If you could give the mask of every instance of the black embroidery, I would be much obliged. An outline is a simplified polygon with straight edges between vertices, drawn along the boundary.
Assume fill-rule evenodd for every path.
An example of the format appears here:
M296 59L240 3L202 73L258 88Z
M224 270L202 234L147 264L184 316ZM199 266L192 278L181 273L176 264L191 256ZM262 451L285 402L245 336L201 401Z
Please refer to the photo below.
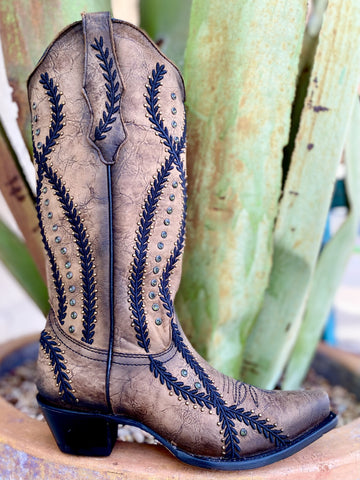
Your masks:
M62 112L63 105L60 102L60 95L57 88L52 79L51 80L47 73L41 75L40 83L42 84L50 100L52 113L52 120L49 133L40 153L34 148L34 157L38 167L38 174L37 203L39 203L39 196L41 189L41 182L43 177L46 178L54 191L63 209L65 215L71 226L76 244L78 248L81 267L83 298L83 324L82 339L85 343L92 344L94 335L96 313L95 286L94 266L88 238L87 239L86 231L73 201L62 182L61 179L53 169L47 162L48 156L55 145L56 139L60 136L60 132L63 127L63 122L64 116ZM65 297L63 287L56 287L60 280L55 283L59 304L59 312L61 304L61 317L58 316L60 323L63 324L66 313ZM49 256L52 267L58 271L53 255L50 249L46 248L47 240L43 234L43 241L47 252ZM38 210L38 216L41 230L43 227L40 212ZM58 276L53 273L54 280Z
M36 187L36 208L38 221L43 244L49 259L52 275L57 296L58 305L57 318L61 325L63 325L67 310L65 290L64 288L62 279L53 253L50 247L45 235L41 212L40 203L40 198L43 182L43 172L38 168L38 175Z
M148 329L146 325L146 319L142 295L142 290L143 278L146 260L146 255L150 236L151 226L155 213L156 208L167 179L173 166L170 157L161 168L151 187L150 192L147 197L141 218L138 233L136 239L135 252L130 281L129 294L130 292L130 302L136 336L139 346L143 348L148 352L150 344L150 340L148 336Z
M189 385L185 385L183 382L179 381L164 367L163 363L155 359L149 354L150 366L150 371L154 374L155 378L159 378L161 383L161 384L165 384L170 391L173 390L176 395L186 400L190 400L193 404L197 404L201 407L207 406L210 410L212 406L210 402L208 397L203 392L199 393L196 389L192 389Z
M161 300L168 316L171 320L172 332L172 339L179 352L187 363L196 373L206 392L205 398L209 400L209 408L214 408L219 418L224 435L225 457L231 459L240 458L240 441L235 425L234 420L240 421L262 434L277 446L284 445L287 440L286 436L265 420L260 420L259 415L247 411L234 405L230 407L227 406L209 377L201 366L192 355L189 349L184 343L174 317L174 309L169 288L169 278L182 252L184 245L186 217L186 178L180 155L185 145L185 128L180 141L176 143L161 120L157 100L158 89L161 81L166 71L164 66L157 64L156 69L152 71L152 77L149 82L147 101L148 105L149 120L153 123L155 131L162 138L179 173L180 177L184 201L184 208L177 242L174 250L167 263L160 280L159 292ZM155 369L152 359L150 368L156 377L159 377L162 384L166 384L169 390L174 389L174 385L179 381L158 361ZM194 391L191 401L196 402L197 395L204 396L203 392Z
M45 250L48 256L49 260L58 302L57 320L63 325L67 309L65 292L61 276L52 251L45 235L44 226L42 219L40 203L41 192L43 187L44 169L47 155L51 153L51 148L55 145L56 139L60 137L60 132L63 127L62 120L63 122L62 106L59 102L60 96L57 91L57 88L47 74L41 75L40 82L44 87L50 99L52 114L52 120L48 136L47 135L45 145L43 145L41 153L38 152L35 146L33 137L33 145L34 157L38 167L38 175L36 189L36 208L40 231Z
M166 72L165 67L157 64L156 69L152 72L153 78L149 80L146 99L148 105L147 110L149 114L149 119L158 135L164 140L164 145L169 148L169 156L158 172L146 199L140 222L138 233L136 239L135 252L129 287L130 302L134 326L139 346L149 351L150 342L142 297L143 280L148 244L150 236L151 226L154 218L155 212L160 196L172 169L174 168L174 163L178 169L181 162L180 161L180 153L183 151L185 142L185 130L181 140L177 144L168 133L168 129L164 125L160 115L158 104L158 96L160 83ZM184 238L179 239L181 244L180 251L183 245ZM185 183L185 173L183 179Z
M95 129L95 136L94 140L97 141L107 138L105 134L111 130L111 124L115 122L116 118L114 116L119 110L120 106L115 104L120 101L120 94L117 93L119 89L119 83L116 79L117 75L116 68L112 71L114 63L113 58L109 57L109 48L103 49L103 38L101 35L99 39L94 38L95 43L90 46L99 53L95 55L100 61L99 65L104 72L103 76L106 81L105 85L106 91L107 101L105 101L105 110L103 112L102 119L99 120L99 124Z
M56 377L56 382L59 389L59 393L65 401L70 402L75 402L76 399L72 392L73 390L67 373L67 369L63 355L63 353L57 344L55 340L53 340L50 334L43 330L40 337L40 343L45 352L49 357L50 362L53 368L54 374Z

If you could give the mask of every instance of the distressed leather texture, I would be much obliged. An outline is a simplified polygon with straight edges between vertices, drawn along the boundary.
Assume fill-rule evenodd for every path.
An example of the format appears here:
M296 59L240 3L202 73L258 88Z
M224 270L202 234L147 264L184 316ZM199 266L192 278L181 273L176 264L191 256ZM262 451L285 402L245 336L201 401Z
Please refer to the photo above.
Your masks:
M215 370L195 352L181 329L174 311L173 302L181 278L181 261L185 237L186 181L184 87L180 73L143 32L128 23L110 19L109 14L90 14L60 34L47 50L29 80L29 99L33 122L34 160L37 171L37 208L45 249L51 310L41 337L41 348L38 361L37 385L41 396L53 404L76 410L112 412L141 422L184 451L209 457L233 459L267 451L284 445L323 421L329 415L329 402L326 394L320 391L283 392L262 390L225 376ZM110 232L113 236L114 327L111 326L111 237ZM110 345L112 355L110 381L110 406L106 398L106 372ZM111 172L112 214L113 231L109 230L109 172Z

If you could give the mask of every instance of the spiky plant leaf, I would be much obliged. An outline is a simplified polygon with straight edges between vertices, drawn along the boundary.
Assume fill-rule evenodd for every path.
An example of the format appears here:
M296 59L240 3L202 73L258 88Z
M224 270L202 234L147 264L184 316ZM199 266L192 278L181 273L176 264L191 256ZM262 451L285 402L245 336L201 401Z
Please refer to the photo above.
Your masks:
M336 171L342 152L360 75L360 11L357 0L330 0L325 14L307 94L289 170L275 228L273 264L269 284L261 310L247 343L246 354L247 363L243 372L246 381L267 388L273 388L280 377L297 338L310 290L310 285L315 268L331 200Z
M306 2L295 0L282 0L277 2L236 0L222 1L193 0L189 36L185 59L185 75L189 126L188 145L189 199L187 239L181 288L177 298L177 309L192 340L201 352L219 369L229 374L238 375L245 340L254 318L261 304L271 265L273 224L277 213L281 184L282 149L288 140L291 106L294 96L298 64L305 24Z
M7 140L0 122L0 190L4 197L10 209L25 240L27 247L33 258L36 265L44 280L46 278L44 257L35 209L32 196L19 170L16 157Z
M349 206L349 212L347 218L333 238L326 244L321 253L311 284L309 297L304 318L282 382L283 388L288 389L299 388L308 370L329 313L336 290L340 282L348 260L353 250L359 224L360 210L360 193L359 189L360 179L360 108L358 95L356 94L355 103L345 147L345 158L347 171L346 180L346 189Z
M150 0L141 0L140 3L141 26L159 46L164 53L182 70L184 65L184 54L189 28L189 23L191 6L192 0Z
M19 283L34 301L45 315L49 312L48 294L46 286L40 275L38 270L25 244L0 220L0 259Z

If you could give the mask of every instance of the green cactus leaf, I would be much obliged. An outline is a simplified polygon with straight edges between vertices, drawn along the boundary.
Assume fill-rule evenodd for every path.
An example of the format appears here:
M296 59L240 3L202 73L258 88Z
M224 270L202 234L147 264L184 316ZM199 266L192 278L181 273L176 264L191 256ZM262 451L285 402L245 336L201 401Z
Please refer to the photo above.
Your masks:
M345 3L340 0L334 0L328 5L321 30L310 81L285 187L275 228L273 266L261 311L247 343L246 354L247 363L243 371L246 381L267 388L273 388L279 379L296 341L306 307L312 277L314 273L331 199L336 171L342 152L360 74L360 11L357 0L350 0Z
M182 70L184 65L184 53L188 34L191 5L191 0L174 0L170 1L166 0L141 0L140 5L141 26L159 46L164 53Z
M46 286L40 275L38 270L25 244L0 220L0 260L34 301L45 316L49 310L48 295Z
M359 190L360 178L360 107L358 95L356 95L354 108L345 148L345 160L347 169L346 184L346 189L349 206L349 213L347 218L333 238L326 244L321 253L311 284L310 292L305 315L282 382L283 389L290 389L299 388L306 375L331 308L334 295L339 284L349 258L353 250L357 234L360 214L360 194Z
M182 282L177 298L176 308L189 336L199 350L212 364L225 373L237 376L241 365L244 343L255 316L261 305L271 265L273 225L277 214L281 183L282 150L288 139L290 124L291 105L294 98L299 59L305 24L306 2L283 0L271 4L265 0L253 2L236 0L222 1L193 0L189 36L185 58L185 78L187 90L188 125L188 158L189 192L187 242L185 251Z
M33 258L42 277L45 281L46 277L45 263L42 244L38 226L38 221L32 195L20 172L20 170L15 153L11 147L10 143L7 138L0 121L0 190L25 240L28 249Z

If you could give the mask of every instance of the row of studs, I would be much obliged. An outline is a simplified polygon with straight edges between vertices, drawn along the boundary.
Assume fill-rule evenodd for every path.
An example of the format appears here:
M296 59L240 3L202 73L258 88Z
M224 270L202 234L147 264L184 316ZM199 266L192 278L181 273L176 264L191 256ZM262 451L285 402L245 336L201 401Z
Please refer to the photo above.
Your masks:
M39 119L39 115L34 113L33 118L32 124L33 130L35 125L37 123ZM37 127L34 132L35 135L38 136L40 135L41 131L39 127ZM38 143L37 141L36 148L41 149L43 145L43 143L39 141ZM33 111L37 109L37 105L35 101L32 104ZM64 92L60 91L58 92L62 97L63 93ZM66 101L62 101L62 105L65 105ZM66 117L66 113L62 113L63 117ZM64 136L63 132L60 132L60 136ZM56 87L60 87L58 83L56 83ZM67 122L63 122L63 126L65 126ZM48 101L51 102L51 100L49 97ZM58 140L57 142L56 140L56 144L59 144ZM53 148L52 151L55 151L55 148ZM49 128L51 128L51 124L50 123Z
M39 114L34 114L33 117L32 127L34 128L34 124L38 122L39 118ZM69 293L75 293L76 289L75 285L69 285ZM70 324L69 329L69 333L75 333L75 326ZM75 320L78 317L77 312L73 311L71 314L71 318ZM63 246L60 250L61 254L65 255L67 252L67 248ZM73 277L73 273L70 271L65 275L69 280ZM55 242L59 244L62 240L60 236L55 236ZM70 306L75 306L76 302L72 297L69 302ZM65 264L65 268L69 269L71 266L71 262L67 261ZM59 226L55 223L52 228L53 231L57 231ZM32 107L35 111L37 107L36 102L32 102ZM38 150L42 147L42 143L38 141L37 146ZM36 135L40 135L40 127L35 130ZM49 199L45 199L44 203L47 207L49 204ZM48 212L48 217L50 220L53 216L52 212ZM47 187L43 187L43 194L47 193ZM66 117L66 112L62 113L63 117ZM59 90L59 93L62 97L63 92ZM62 101L62 105L65 105L66 101ZM64 121L62 126L66 126L66 122ZM82 215L80 211L77 211L78 215ZM56 83L56 87L60 87L58 83ZM60 136L63 136L63 132L60 132ZM53 163L51 161L50 166L53 167ZM57 174L57 168L53 171ZM69 187L65 191L70 192ZM56 141L57 146L60 141ZM72 196L70 200L75 200ZM54 153L55 148L51 149ZM79 205L75 204L73 205L76 207ZM91 246L91 242L89 241L89 246ZM94 252L91 248L91 254ZM59 180L63 177L59 176ZM79 257L79 253L77 253L77 257ZM92 261L94 261L94 257L92 257ZM49 98L49 103L52 100ZM51 123L48 127L51 128ZM96 318L93 322L96 323ZM78 251L80 249L76 246ZM88 233L86 237L89 237ZM79 265L81 262L79 259ZM80 279L83 277L80 275ZM96 281L93 283L96 285ZM83 309L81 313L84 313ZM86 227L84 229L86 232ZM62 183L65 185L65 182ZM92 266L95 268L95 265ZM97 293L97 290L94 291ZM83 300L83 297L80 298ZM97 305L95 308L97 309Z
M149 291L149 299L155 299L158 294L153 291ZM161 308L157 302L152 305L152 310L156 312ZM159 283L157 278L153 278L150 282L151 286L155 286ZM170 206L166 208L166 213L170 216L173 212L173 207ZM163 230L160 235L162 239L167 238L168 234L166 230ZM161 241L157 243L157 248L161 251L164 247L164 243ZM163 323L161 318L155 318L155 323L158 327ZM160 254L155 256L155 262L159 263L163 260ZM171 222L169 218L164 218L164 226L169 226ZM158 275L160 271L160 267L153 267L153 273ZM169 201L175 201L175 194L169 194ZM173 180L172 185L174 189L178 187L178 182Z
M188 375L188 371L185 369L181 369L181 376L185 377ZM244 437L247 433L247 430L243 427L240 431L240 435ZM194 385L198 391L202 386L200 382L195 382ZM155 303L151 308L155 311L159 310L159 305ZM171 107L171 114L176 115L177 111L176 107ZM151 279L151 286L156 286L157 282L157 279ZM177 128L177 122L174 120L170 123L173 128ZM162 257L158 254L155 258L155 262L160 262ZM149 293L149 298L153 299L156 295L154 291ZM154 322L158 325L162 324L161 318L157 318ZM176 101L176 94L171 92L171 99ZM159 249L163 248L164 244L160 241L157 245ZM154 267L153 271L155 274L159 273L159 267ZM171 201L175 200L175 196L176 195L172 194L168 197ZM165 218L164 223L167 227L170 223L170 220ZM179 141L179 137L175 135L174 140L177 144ZM178 184L175 180L172 185L175 189L178 185ZM167 213L172 213L172 207L167 208ZM222 448L223 452L221 453L225 454L226 447L224 445ZM202 407L198 411L204 412L206 408ZM170 390L169 395L173 397L174 392ZM182 397L180 395L177 400L182 401ZM199 407L195 404L192 408L196 409ZM189 401L185 401L185 405L189 405ZM209 410L209 414L213 414L213 410ZM223 430L220 430L220 434L223 435ZM222 437L221 441L223 442L226 440ZM218 421L217 424L219 426L222 424ZM144 116L149 117L148 112ZM160 109L159 113L162 115L162 111ZM164 143L161 139L159 143ZM161 236L164 238L162 234L167 232L162 232ZM146 103L143 107L147 107ZM157 105L161 108L160 104ZM161 81L159 85L162 85ZM150 87L147 84L146 87Z
M152 310L155 312L159 311L160 307L158 303L154 303L152 306ZM157 294L153 291L149 291L149 299L155 299ZM155 320L155 324L158 326L162 325L162 320L159 316ZM153 273L156 275L160 272L160 268L156 265L153 269ZM163 250L164 246L163 242L158 242L157 246L159 250ZM155 255L155 262L159 263L162 259L161 255ZM165 227L170 225L170 219L165 217L164 222ZM157 286L157 279L151 279L151 286ZM169 216L173 211L172 207L168 207L166 211ZM177 112L176 107L172 107L171 112L174 116ZM170 94L172 100L176 100L176 95L174 92ZM176 195L172 194L168 197L171 201L175 200L175 196ZM145 300L144 296L145 292L143 282L142 289L142 296L143 300ZM177 123L174 119L172 122L172 127L176 129ZM167 237L167 232L163 231L161 235L163 239ZM173 186L175 189L178 185L178 183L174 181ZM132 270L130 267L130 275L128 279L131 282L131 276ZM177 142L179 141L179 137L175 137L173 141ZM146 112L145 116L147 119L150 115ZM134 327L135 323L131 321L131 326ZM133 319L133 315L131 312L130 318ZM145 87L148 88L150 84L146 84ZM152 230L154 227L154 222L151 226ZM146 93L143 93L144 97L147 97ZM132 312L131 306L129 306L129 310ZM140 222L137 222L137 225L140 226ZM159 143L164 143L161 139ZM153 186L152 181L149 186ZM136 235L138 235L138 230L136 230ZM146 103L143 107L147 108ZM158 113L162 114L161 109ZM149 194L150 192L150 188L147 192ZM133 262L131 262L131 267L133 266ZM151 75L147 78L151 79ZM146 258L148 258L148 254L146 254ZM146 262L146 266L148 266L148 262ZM144 323L148 324L148 320ZM146 273L146 268L143 272ZM147 314L146 309L144 314ZM157 105L161 108L160 104ZM151 231L149 235L152 235ZM136 247L134 244L134 250ZM156 176L153 177L155 180ZM144 207L142 205L142 210Z
M66 260L64 265L65 269L69 270L66 274L66 278L70 281L73 277L73 272L68 269L70 269L72 265L70 260ZM55 243L59 245L62 240L61 236L56 235L54 239ZM70 315L74 321L78 316L77 311L72 311ZM77 288L73 285L69 285L69 293L74 293ZM67 248L65 247L60 248L60 252L63 256L67 254ZM70 306L76 306L76 300L72 297L69 301ZM57 232L59 227L56 223L52 225L52 231ZM50 203L49 198L45 198L43 202L46 207L48 207ZM50 221L53 217L53 212L49 211L47 214L47 217ZM41 190L44 195L48 193L48 189L46 186ZM70 333L75 333L75 327L71 325L69 328Z

